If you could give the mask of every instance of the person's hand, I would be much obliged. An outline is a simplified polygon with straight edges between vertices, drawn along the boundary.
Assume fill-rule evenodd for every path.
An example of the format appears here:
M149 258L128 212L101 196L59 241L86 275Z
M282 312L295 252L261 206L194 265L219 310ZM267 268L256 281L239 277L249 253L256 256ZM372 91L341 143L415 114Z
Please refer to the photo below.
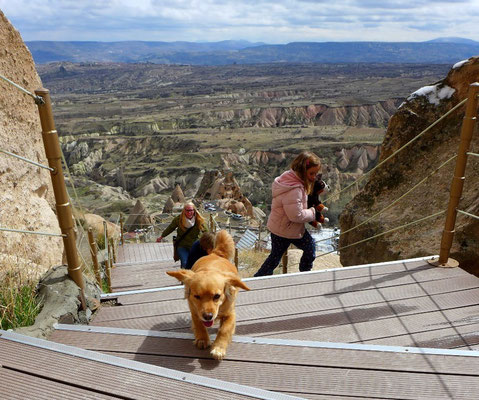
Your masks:
M162 241L163 237L161 236L157 238L156 241L158 243L160 243Z

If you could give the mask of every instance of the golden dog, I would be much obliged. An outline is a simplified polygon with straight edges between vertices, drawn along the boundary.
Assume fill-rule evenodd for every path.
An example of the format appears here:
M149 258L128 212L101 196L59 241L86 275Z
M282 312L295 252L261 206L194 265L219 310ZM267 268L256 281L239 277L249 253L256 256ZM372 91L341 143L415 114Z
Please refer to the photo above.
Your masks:
M199 349L204 349L210 346L210 341L207 328L212 326L215 320L220 320L220 326L210 352L213 358L220 360L224 358L227 347L230 342L235 331L235 299L239 288L250 290L240 279L235 266L229 260L234 256L234 242L230 234L223 229L215 237L215 247L209 255L200 258L193 266L191 270L182 269L174 271L167 271L167 274L184 283L185 287L185 297L188 301L192 319L192 328L195 338L195 344Z

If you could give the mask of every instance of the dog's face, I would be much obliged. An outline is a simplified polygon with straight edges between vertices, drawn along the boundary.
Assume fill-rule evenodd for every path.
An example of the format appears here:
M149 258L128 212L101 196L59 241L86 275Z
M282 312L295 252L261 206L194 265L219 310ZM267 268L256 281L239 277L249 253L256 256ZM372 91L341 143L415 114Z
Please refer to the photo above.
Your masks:
M326 182L322 180L322 174L318 174L314 182L313 191L313 193L317 195L322 194L328 193L330 191L330 187L329 186Z
M187 298L192 316L200 320L205 327L211 327L215 319L219 316L224 316L232 311L238 288L249 289L238 277L231 273L208 271L194 272L190 270L180 270L176 271L168 271L167 273L184 283L185 287L185 297Z

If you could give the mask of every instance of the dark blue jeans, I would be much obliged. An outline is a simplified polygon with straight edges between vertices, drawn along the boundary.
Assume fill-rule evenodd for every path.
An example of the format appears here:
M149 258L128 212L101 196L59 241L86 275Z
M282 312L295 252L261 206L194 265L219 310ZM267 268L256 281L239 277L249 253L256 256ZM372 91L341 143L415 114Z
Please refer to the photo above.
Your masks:
M182 268L184 268L186 266L189 253L189 249L182 247L178 247L177 250L178 255L180 259L181 267Z
M315 257L315 241L306 229L302 239L290 239L281 237L271 233L271 240L272 246L271 253L264 262L260 269L256 272L255 277L268 275L272 275L276 267L278 266L282 256L289 246L290 244L294 244L299 249L303 250L303 254L300 260L299 267L300 272L311 271Z

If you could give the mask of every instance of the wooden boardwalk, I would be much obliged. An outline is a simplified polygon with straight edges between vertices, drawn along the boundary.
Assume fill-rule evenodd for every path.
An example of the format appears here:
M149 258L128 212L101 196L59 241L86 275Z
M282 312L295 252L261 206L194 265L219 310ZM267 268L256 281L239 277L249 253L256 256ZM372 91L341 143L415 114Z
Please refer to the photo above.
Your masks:
M479 279L459 269L432 268L425 259L419 259L244 280L252 291L240 291L237 302L237 325L236 334L224 360L220 362L211 359L207 350L199 350L194 347L190 330L190 316L182 287L164 271L180 267L172 260L171 245L161 243L156 250L143 245L126 247L119 252L118 266L112 270L114 293L103 296L105 300L116 300L117 305L101 307L90 326L60 325L50 338L56 345L102 355L115 361L115 368L129 368L121 363L133 363L136 372L153 374L160 381L167 379L169 383L158 390L156 399L194 399L204 394L212 398L392 399L477 399L476 388L479 381ZM128 398L150 398L148 394L136 394L136 386L130 390ZM116 395L102 389L102 395ZM157 368L145 372L141 368Z

